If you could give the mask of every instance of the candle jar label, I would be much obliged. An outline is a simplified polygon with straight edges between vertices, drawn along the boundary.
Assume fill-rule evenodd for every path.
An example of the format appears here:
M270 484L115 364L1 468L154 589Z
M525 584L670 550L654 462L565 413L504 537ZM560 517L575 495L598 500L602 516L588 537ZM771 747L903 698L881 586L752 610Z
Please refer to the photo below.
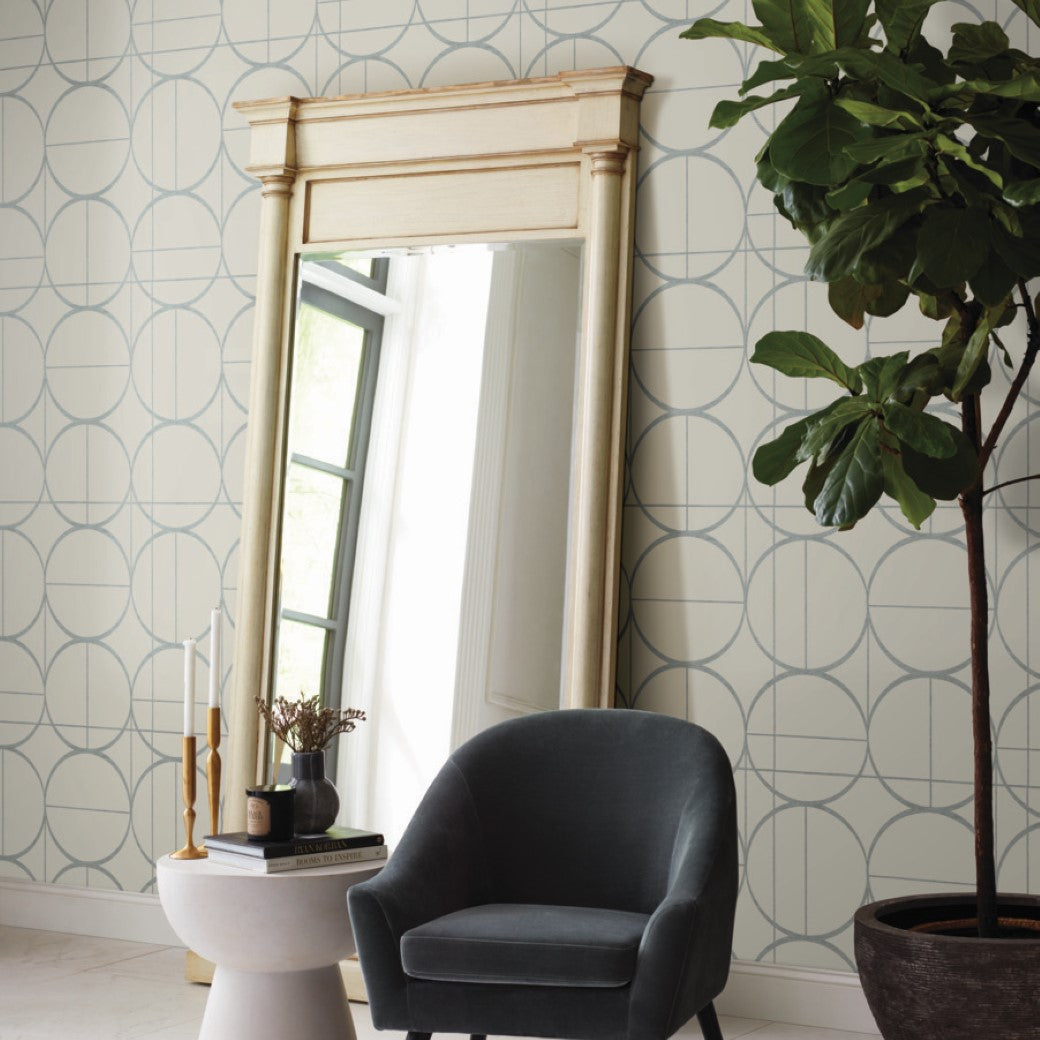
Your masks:
M271 810L269 802L259 797L248 797L247 802L247 833L250 837L265 838L269 836L271 831Z

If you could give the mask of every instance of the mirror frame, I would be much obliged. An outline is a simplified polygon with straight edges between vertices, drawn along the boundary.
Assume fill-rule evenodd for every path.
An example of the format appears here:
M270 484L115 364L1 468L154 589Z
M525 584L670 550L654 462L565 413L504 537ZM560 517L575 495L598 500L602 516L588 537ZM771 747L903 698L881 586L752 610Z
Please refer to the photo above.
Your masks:
M283 98L235 103L251 124L249 172L261 180L260 229L233 673L228 713L229 731L223 829L245 826L245 787L258 782L261 736L253 698L270 685L292 331L295 274L300 256L308 252L356 251L443 243L567 240L584 243L580 332L572 447L560 705L609 707L613 704L620 561L619 548L626 417L634 204L640 102L653 77L628 67L566 72L542 78L330 98Z

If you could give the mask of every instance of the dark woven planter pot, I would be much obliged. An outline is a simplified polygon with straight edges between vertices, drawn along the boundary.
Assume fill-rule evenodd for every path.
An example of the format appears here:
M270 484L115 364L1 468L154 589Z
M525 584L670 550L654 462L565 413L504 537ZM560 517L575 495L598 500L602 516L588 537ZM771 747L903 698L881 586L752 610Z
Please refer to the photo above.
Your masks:
M861 907L855 915L855 954L862 986L884 1040L1023 1040L1040 1037L1040 930L1022 938L984 939L910 931L915 924L974 918L974 895L939 894L886 900ZM1000 895L999 917L1040 920L1040 897L1028 895Z

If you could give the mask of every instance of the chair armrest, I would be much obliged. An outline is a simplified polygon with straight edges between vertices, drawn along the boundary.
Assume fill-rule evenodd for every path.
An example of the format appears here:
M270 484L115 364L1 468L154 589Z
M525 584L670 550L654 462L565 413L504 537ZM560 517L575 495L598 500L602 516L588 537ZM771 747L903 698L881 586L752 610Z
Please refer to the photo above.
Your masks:
M480 826L466 781L458 767L450 758L433 782L384 869L373 878L352 887L348 893L349 914L374 1017L379 1028L398 1028L395 1012L402 1011L406 978L401 968L400 939L407 930L437 917L487 900L488 873Z
M681 818L674 845L668 891L648 921L641 943L631 993L629 1037L633 1040L668 1037L723 990L730 966L736 897L739 884L735 792L728 768L724 777L694 795Z

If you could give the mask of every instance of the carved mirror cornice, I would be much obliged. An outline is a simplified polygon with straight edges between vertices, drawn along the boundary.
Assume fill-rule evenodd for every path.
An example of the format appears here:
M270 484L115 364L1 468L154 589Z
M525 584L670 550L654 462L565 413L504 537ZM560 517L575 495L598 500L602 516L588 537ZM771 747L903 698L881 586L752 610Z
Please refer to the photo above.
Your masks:
M244 787L257 781L258 729L253 697L271 687L280 520L296 265L303 254L471 242L578 241L583 245L582 292L573 423L560 705L607 706L613 704L634 198L639 103L652 77L628 67L559 73L545 78L335 98L281 98L236 104L252 126L249 170L263 184L232 693L229 705L229 752L225 826L237 827L244 819Z

